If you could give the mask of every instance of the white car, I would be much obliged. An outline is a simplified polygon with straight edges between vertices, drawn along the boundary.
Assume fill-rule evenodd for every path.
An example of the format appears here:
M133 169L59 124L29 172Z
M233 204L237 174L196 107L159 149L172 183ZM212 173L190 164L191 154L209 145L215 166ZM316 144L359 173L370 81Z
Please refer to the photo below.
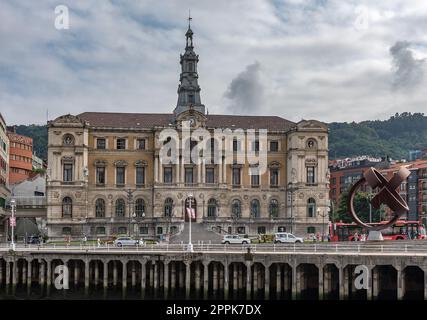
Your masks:
M113 242L115 246L119 247L126 246L140 246L144 244L145 243L141 240L137 240L133 239L130 237L119 237Z
M239 235L224 235L221 243L224 244L250 244L251 242L252 241L248 238L244 238Z
M275 233L274 243L303 243L303 238L294 236L293 234L289 233L282 232L280 233Z

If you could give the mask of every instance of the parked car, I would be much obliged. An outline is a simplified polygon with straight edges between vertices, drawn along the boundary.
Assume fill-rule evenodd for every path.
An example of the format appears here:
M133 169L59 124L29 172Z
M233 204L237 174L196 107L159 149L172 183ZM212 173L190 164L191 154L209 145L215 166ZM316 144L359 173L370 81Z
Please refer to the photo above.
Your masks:
M274 242L275 243L303 243L303 238L294 236L293 234L284 232L280 232L282 233L275 233Z
M140 246L144 244L145 243L141 240L137 240L133 239L130 237L120 237L115 240L114 240L113 244L118 247L127 246Z
M222 240L221 243L224 244L250 244L251 242L252 241L248 238L244 238L239 235L225 235Z
M27 239L27 244L40 244L40 237L35 235L31 235L33 236L29 236Z

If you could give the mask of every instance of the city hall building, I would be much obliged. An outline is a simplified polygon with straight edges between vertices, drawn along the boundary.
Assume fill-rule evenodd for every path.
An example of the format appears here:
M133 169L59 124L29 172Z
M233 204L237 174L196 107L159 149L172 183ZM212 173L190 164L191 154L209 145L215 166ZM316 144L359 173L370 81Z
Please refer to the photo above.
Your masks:
M49 136L48 155L48 204L47 225L49 238L79 237L102 238L120 235L128 235L145 238L156 238L181 232L189 220L210 230L251 235L287 231L303 236L327 230L329 201L328 168L328 130L326 124L313 120L305 120L295 123L276 116L248 116L208 114L201 100L197 68L199 58L193 49L193 32L189 26L186 36L185 52L180 58L181 70L177 104L172 113L110 113L88 112L77 115L63 115L48 123ZM264 154L258 164L243 155L247 153ZM185 209L191 206L194 210L194 216L189 218ZM201 151L197 147L206 143L207 148ZM254 132L255 139L249 139L249 135ZM237 153L244 156L236 161ZM166 145L173 146L164 152ZM212 151L205 157L206 150Z

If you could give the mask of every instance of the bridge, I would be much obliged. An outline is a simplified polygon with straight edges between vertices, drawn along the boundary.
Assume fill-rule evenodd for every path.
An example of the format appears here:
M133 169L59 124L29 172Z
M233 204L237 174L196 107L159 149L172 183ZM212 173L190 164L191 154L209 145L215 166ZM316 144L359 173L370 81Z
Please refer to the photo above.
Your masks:
M10 251L7 246L0 247L0 288L7 294L13 294L16 289L37 287L48 296L56 290L53 285L55 267L62 265L67 266L69 271L70 292L82 290L87 294L91 292L107 292L113 289L122 291L124 297L129 291L137 292L141 299L167 299L172 298L203 299L275 299L279 300L318 299L361 299L371 300L394 299L427 299L427 245L419 241L405 242L363 243L327 243L284 245L254 245L246 246L194 244L194 252L188 252L185 244L163 245L147 245L129 248L108 246L76 246L52 245L17 247L16 251ZM355 269L359 265L365 265L369 271L369 289L357 289L355 285L356 276Z

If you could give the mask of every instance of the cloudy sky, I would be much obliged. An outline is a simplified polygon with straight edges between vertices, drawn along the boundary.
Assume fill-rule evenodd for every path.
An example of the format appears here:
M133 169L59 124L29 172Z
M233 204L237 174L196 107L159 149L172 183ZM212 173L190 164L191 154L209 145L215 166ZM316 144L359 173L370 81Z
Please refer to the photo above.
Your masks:
M93 0L54 1L0 0L0 110L9 124L45 123L47 115L50 119L65 113L77 114L86 111L153 112L171 112L176 104L180 68L179 55L184 50L188 11L191 7L195 49L200 57L198 70L203 102L211 113L278 115L291 120L314 119L325 121L359 121L367 119L385 119L397 112L427 112L426 83L427 31L427 0L386 0L370 1L312 0ZM61 3L69 7L69 30L55 29L55 7Z

